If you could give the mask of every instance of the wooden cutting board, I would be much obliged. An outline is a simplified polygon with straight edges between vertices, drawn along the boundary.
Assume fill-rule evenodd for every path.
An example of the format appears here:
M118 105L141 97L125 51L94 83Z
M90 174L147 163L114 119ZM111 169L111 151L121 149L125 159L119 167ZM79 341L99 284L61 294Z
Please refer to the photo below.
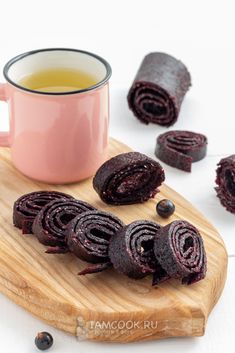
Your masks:
M0 291L8 296L12 300L51 325L75 335L80 339L88 339L100 341L113 341L124 342L153 339L174 336L200 336L204 334L206 323L210 313L220 296L225 283L227 266L227 254L223 241L213 226L186 200L165 184L161 186L161 192L153 199L143 204L128 206L109 206L103 203L92 188L91 180L87 180L77 184L61 186L49 186L29 179L18 172L12 165L10 159L10 151L5 148L1 148L0 156ZM76 274L85 267L86 263L78 259L71 254L61 255L50 255L44 253L45 249L33 235L24 235L12 225L12 206L15 200L23 194L37 190L51 190L59 190L91 203L96 207L104 210L111 211L127 223L139 219L147 219L156 221L163 225L170 221L162 219L156 215L155 208L156 202L163 198L172 199L176 206L176 211L170 220L179 219L184 219L194 224L200 231L204 239L208 260L208 270L206 278L202 281L190 286L182 285L176 280L171 280L159 286L151 287L151 277L147 277L141 280L133 280L117 273L112 269L102 273L80 277ZM128 147L117 141L110 140L110 156L129 151Z

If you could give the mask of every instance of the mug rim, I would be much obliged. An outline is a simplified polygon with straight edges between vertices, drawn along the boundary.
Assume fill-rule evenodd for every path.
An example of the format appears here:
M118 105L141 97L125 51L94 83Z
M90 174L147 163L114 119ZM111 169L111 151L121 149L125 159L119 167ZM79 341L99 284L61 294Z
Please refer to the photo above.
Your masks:
M68 95L82 93L94 90L102 86L107 83L111 76L112 72L111 66L105 59L98 55L91 52L79 49L68 48L60 47L54 48L47 48L32 50L18 55L9 60L5 65L3 69L3 74L7 82L22 90L32 93L36 94L47 95ZM10 67L18 61L28 56L36 54L40 52L45 52L48 51L69 51L76 52L88 55L100 61L104 65L106 70L106 74L104 78L96 84L80 90L69 91L65 92L46 92L37 90L33 90L20 85L9 78L8 73Z

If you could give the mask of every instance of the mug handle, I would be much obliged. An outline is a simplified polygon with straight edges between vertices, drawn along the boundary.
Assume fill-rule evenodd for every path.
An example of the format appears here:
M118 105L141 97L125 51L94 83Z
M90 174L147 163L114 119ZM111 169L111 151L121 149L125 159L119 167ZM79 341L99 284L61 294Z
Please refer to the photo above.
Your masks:
M10 145L10 133L8 132L0 132L0 146L3 147L9 147ZM0 101L5 101L6 103L7 99L6 90L7 84L1 84L0 82Z

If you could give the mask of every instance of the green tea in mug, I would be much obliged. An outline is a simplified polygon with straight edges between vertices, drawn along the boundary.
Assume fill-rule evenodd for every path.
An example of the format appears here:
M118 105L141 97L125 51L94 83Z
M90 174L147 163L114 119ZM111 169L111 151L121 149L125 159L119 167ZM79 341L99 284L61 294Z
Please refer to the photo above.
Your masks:
M35 72L22 78L18 83L22 86L28 89L37 91L46 92L66 92L80 90L85 89L94 85L97 84L97 79L90 74L79 70L67 68L52 68Z

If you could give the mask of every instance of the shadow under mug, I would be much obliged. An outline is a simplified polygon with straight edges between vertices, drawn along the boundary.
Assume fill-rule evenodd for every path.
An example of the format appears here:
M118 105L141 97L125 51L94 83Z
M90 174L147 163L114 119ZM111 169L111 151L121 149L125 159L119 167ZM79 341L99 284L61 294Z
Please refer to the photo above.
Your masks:
M10 147L13 164L19 170L28 177L44 182L59 184L79 181L93 175L107 157L108 141L109 109L109 91L108 82L111 75L111 67L104 59L92 53L80 50L63 48L52 48L32 51L17 56L9 61L4 68L4 75L7 83L0 84L0 99L9 103L10 132L0 132L0 146ZM97 79L97 84L82 90L63 92L42 92L28 89L20 85L19 81L25 76L37 71L52 68L70 68L86 72Z

